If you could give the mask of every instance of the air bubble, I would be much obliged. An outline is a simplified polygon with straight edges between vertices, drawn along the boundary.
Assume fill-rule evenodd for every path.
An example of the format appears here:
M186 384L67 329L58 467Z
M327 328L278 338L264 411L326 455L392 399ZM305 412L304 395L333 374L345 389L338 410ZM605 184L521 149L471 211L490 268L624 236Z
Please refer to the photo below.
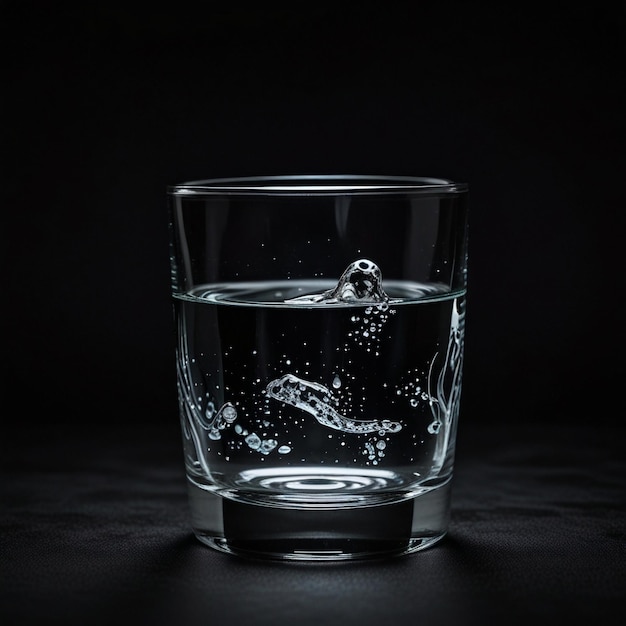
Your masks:
M437 434L439 431L441 427L441 422L437 421L435 421L428 426L427 429L430 434Z
M235 421L237 417L237 412L234 406L229 404L225 404L221 412L222 416L226 422L231 423Z
M254 450L258 450L261 445L261 440L256 434L252 433L245 438L245 441L250 448Z
M259 447L259 451L264 454L267 454L273 450L278 444L277 440L271 439L262 441Z

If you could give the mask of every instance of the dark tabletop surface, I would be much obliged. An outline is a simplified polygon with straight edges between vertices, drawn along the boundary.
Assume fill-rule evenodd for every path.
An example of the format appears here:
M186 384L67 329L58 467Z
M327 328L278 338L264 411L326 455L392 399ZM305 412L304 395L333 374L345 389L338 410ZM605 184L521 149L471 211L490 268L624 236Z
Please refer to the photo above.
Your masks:
M0 523L0 619L3 624L106 624L122 619L138 624L456 624L626 624L625 493L624 430L541 425L517 426L474 425L468 421L459 432L453 495L453 513L448 535L436 547L410 556L369 562L318 564L262 562L223 555L200 544L190 533L178 424L86 429L59 425L19 431L3 440Z

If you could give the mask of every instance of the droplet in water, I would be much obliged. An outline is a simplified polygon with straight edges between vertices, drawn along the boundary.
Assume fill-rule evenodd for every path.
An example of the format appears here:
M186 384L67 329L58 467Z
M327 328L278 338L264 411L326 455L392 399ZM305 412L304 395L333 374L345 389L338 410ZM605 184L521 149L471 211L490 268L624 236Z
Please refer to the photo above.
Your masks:
M261 439L254 433L252 433L245 438L245 441L250 448L254 450L258 450L261 445Z
M221 414L224 419L227 423L231 423L235 421L237 417L237 412L234 406L229 404L225 404L222 410Z
M441 427L441 422L437 421L435 421L428 426L427 429L430 434L434 434L438 433Z
M259 451L264 454L267 454L273 450L278 444L277 440L271 439L262 441L259 447Z
M216 428L212 428L209 432L208 437L213 440L217 440L221 439L221 435L220 431Z

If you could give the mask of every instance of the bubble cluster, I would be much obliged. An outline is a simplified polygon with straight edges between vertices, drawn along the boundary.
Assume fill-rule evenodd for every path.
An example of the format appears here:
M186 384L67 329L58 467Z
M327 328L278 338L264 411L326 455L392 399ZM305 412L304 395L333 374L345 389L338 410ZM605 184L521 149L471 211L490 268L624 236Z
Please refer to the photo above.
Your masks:
M426 403L430 405L437 402L436 398L432 396L428 389L427 375L419 370L413 370L408 373L402 382L397 385L395 391L397 398L404 398L411 408L417 408ZM427 379L423 382L421 381Z
M263 454L268 454L277 447L278 443L275 439L262 439L255 433L250 433L245 439L246 444L253 450L257 450Z
M373 464L373 465L377 465L380 459L385 456L385 451L387 444L384 439L378 439L374 438L366 442L365 445L363 452L362 450L363 455L367 456L367 460Z

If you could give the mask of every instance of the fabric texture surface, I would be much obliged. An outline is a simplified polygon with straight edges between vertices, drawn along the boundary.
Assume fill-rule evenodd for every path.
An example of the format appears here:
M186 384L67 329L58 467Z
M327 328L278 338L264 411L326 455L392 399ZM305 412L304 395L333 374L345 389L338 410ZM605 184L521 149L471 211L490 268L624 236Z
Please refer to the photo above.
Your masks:
M573 427L466 425L460 427L454 480L452 520L448 534L437 546L407 557L367 562L319 564L261 562L223 555L204 546L190 534L181 444L177 424L81 431L64 426L15 433L3 441L0 522L0 621L4 624L108 624L123 619L139 624L296 624L300 625L505 624L626 623L623 594L626 589L624 430Z

